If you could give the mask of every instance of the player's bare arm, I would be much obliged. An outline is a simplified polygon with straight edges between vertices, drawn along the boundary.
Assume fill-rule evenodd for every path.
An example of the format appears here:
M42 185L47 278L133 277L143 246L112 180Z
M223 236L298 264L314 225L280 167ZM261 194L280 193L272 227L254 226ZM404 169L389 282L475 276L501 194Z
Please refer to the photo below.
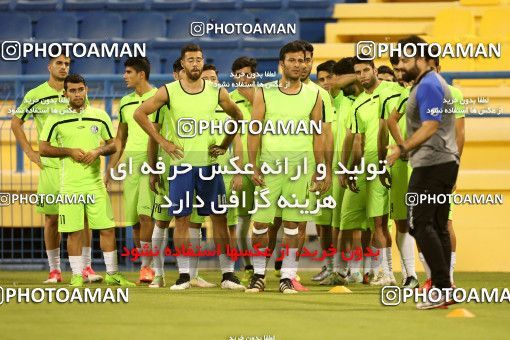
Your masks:
M323 141L323 137L316 131L314 131L313 139L313 143L314 155L316 164L324 163L325 159L325 147ZM322 110L323 102L321 96L319 95L313 108L311 114L311 120L315 122L318 125L322 118L323 114ZM315 186L310 190L319 191L321 194L327 191L330 187L326 187L327 183L321 182L320 184L317 178L319 175L316 170L311 180L315 183ZM331 186L331 179L328 184Z
M242 120L243 116L241 111L236 104L232 101L225 88L221 88L220 92L219 104L227 115L228 114L232 119L238 121ZM224 154L232 142L237 132L225 135L224 139L220 145L214 145L209 148L209 152L211 156L215 157Z
M397 146L399 144L403 144L404 142L404 138L403 140L402 134L398 125L398 123L403 115L398 112L396 108L395 108L390 115L387 121L387 123L388 129L391 134L391 135L396 142Z
M53 158L57 158L70 157L77 162L81 162L85 154L84 150L77 148L68 148L56 147L52 146L50 142L44 141L39 141L39 148L41 156Z
M250 130L247 138L248 142L248 149L249 163L252 164L254 173L252 179L255 185L261 186L265 185L262 175L256 161L257 155L259 153L261 142L261 134L251 134ZM252 113L251 115L252 121L258 121L262 124L264 120L265 116L265 104L262 89L258 89L255 91L254 100Z
M420 145L430 138L439 128L439 122L432 120L428 120L423 122L420 128L408 139L402 144L403 148L406 153ZM399 145L394 145L388 148L391 152L389 156L387 157L387 161L390 166L394 164L397 159L401 156L401 151Z
M149 138L147 148L148 158L148 162L151 168L155 169L157 158L157 142L153 138ZM162 177L158 174L151 173L150 176L149 183L151 191L157 193L156 183L162 186ZM159 133L161 129L161 124L153 123L153 125L156 130Z
M108 156L114 154L116 151L115 139L113 138L108 140L104 142L104 144L90 151L85 154L82 160L82 163L89 165L93 163L98 157L103 156Z
M32 162L36 164L41 168L42 167L39 152L32 149L32 148L26 137L25 133L22 126L24 124L23 120L13 115L11 122L11 129L15 136L16 140L20 145L23 151Z
M167 103L169 99L167 91L164 86L159 88L156 94L140 105L135 111L133 116L135 120L149 136L149 137L154 139L170 156L173 159L179 159L183 157L183 148L167 140L154 128L148 117L151 114Z
M117 166L118 162L122 156L126 143L128 135L128 127L126 123L119 123L116 136L114 140L115 145L117 150L110 158L105 172L104 181L106 187L108 190L110 186L111 176L111 169Z
M385 160L386 158L389 139L387 124L385 119L379 119L378 142L378 160ZM388 170L387 168L383 174L379 175L379 179L384 186L389 189L391 186L391 177ZM380 163L379 162L378 167L380 169L385 165Z

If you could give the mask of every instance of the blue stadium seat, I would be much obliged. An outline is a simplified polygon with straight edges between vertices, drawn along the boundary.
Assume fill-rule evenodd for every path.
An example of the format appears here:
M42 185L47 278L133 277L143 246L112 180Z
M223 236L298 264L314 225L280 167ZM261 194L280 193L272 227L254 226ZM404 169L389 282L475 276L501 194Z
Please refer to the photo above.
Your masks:
M48 74L48 70L47 68L49 63L49 59L45 58L40 58L28 57L26 63L25 74Z
M105 8L106 6L106 0L64 0L63 6L64 10L101 10Z
M299 24L299 17L296 12L287 10L289 11L281 11L277 12L273 11L254 11L255 21L261 24L276 24L277 28L280 24L284 24L286 30L288 24L295 24L295 34L284 35L283 34L267 36L269 35L260 35L244 37L241 43L243 47L250 48L279 48L286 42L294 40L299 38L299 33L300 29Z
M325 8L326 8L330 5L330 1L328 0L289 0L288 4L289 8L311 8L316 9L320 7Z
M201 10L218 10L231 9L235 9L237 5L237 1L235 0L196 0L195 4L195 8Z
M115 60L112 58L98 58L92 57L90 58L77 58L73 60L71 67L73 73L84 74L115 74Z
M39 10L48 11L57 9L58 1L56 0L19 0L15 1L15 9L18 10L36 11Z
M39 40L47 40L62 41L67 40L70 38L77 38L78 28L77 20L74 14L63 12L57 12L49 14L43 16L38 19L35 28L35 38Z
M206 23L209 19L208 14L201 12L194 12L184 12L174 13L169 23L167 37L154 39L151 44L153 48L160 49L180 49L185 44L197 41L191 34L190 32L191 28L191 23L198 22Z
M200 38L200 44L206 48L237 48L243 35L239 34L231 35L212 32L207 36ZM234 12L228 11L219 11L217 12L210 12L209 23L227 24L230 23L249 23L253 25L255 22L255 18L253 14L247 11Z
M123 38L126 40L150 40L159 37L166 37L166 17L162 14L154 12L142 12L129 16L127 19L124 28L124 33Z
M21 61L17 60L18 61L5 61L0 59L0 74L3 75L20 75L22 72L22 65Z
M95 13L85 16L81 21L79 27L79 38L86 40L105 41L111 38L122 38L122 19L118 14L107 12L102 13Z
M4 41L7 40L21 40L30 38L32 34L31 19L28 15L20 13L15 12L13 13L0 13L0 40Z
M214 64L219 73L223 74L227 73L230 74L232 64L234 60L241 56L246 55L240 50L224 50L213 49L209 50L204 50L205 63Z
M145 0L107 0L106 5L107 8L111 10L142 10L146 8L146 4Z
M183 9L181 10L191 9L193 1L191 0L151 0L149 4L151 10L178 10Z
M0 10L8 10L10 9L11 1L12 0L0 0Z
M283 5L283 0L241 0L241 4L242 8L258 8L262 9L277 8L282 8L284 4Z

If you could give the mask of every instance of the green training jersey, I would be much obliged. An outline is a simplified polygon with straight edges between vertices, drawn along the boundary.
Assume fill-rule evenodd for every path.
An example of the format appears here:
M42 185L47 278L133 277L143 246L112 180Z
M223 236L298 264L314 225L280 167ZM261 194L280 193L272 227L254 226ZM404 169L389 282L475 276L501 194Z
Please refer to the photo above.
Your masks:
M464 118L466 113L464 104L462 103L464 99L463 96L462 92L457 88L451 85L448 86L451 92L452 97L454 100L455 117L456 119L460 118Z
M243 115L243 120L250 122L251 118L251 114L253 107L251 102L245 97L236 89L230 93L230 98L234 101L241 111ZM243 151L243 165L249 162L247 146L248 133L244 133L246 134L241 134L241 140Z
M211 163L215 163L221 165L221 166L228 165L230 160L233 156L232 147L234 146L231 144L227 149L226 153L216 158L211 158ZM218 105L213 116L213 120L217 122L222 122L222 123L226 122L230 118L220 106ZM210 145L221 145L225 137L225 134L216 134L211 137Z
M394 85L390 82L382 81L371 94L364 92L357 97L351 109L351 131L354 133L361 133L365 135L363 155L367 163L378 163L378 141L379 123L380 119L384 119L382 107L382 104L397 97Z
M186 92L179 81L175 81L165 85L168 92L169 102L168 101L169 110L167 116L163 119L167 121L167 125L169 136L169 140L183 148L184 157L177 160L170 160L170 165L179 165L185 163L195 166L206 166L211 164L208 150L210 143L210 132L201 133L197 129L201 121L212 121L216 108L219 102L220 87L210 81L204 80L202 89L200 92L193 94Z
M276 161L282 161L286 158L290 164L295 164L302 163L305 156L309 162L314 162L313 145L313 135L309 129L311 118L311 114L319 95L319 91L310 86L301 84L301 88L297 94L286 94L282 92L277 80L266 84L262 88L262 92L265 103L265 113L264 124L272 123L276 128L279 120L287 127L292 121L297 129L300 123L306 125L308 133L302 131L297 134L272 134L270 133L262 135L261 142L261 146L260 161L272 164Z
M38 136L40 136L45 122L47 118L50 114L54 114L64 111L68 106L68 99L64 95L64 90L58 91L50 86L48 82L44 82L44 83L34 88L26 93L20 106L16 110L15 116L16 116L25 122L33 116L35 121ZM58 168L59 164L58 159L54 158L41 157L41 162L44 167Z
M63 114L51 115L47 118L39 138L41 140L53 143L62 148L78 148L86 152L90 151L100 146L102 141L107 141L113 138L112 131L112 123L110 118L106 112L100 109L87 106L84 110L78 113L73 111ZM60 179L61 183L60 188L62 193L74 193L85 192L98 189L103 189L104 185L100 169L101 162L99 156L93 163L89 165L74 161L71 157L65 157L60 159Z
M146 159L147 157L147 146L149 138L147 134L134 119L133 115L137 108L145 101L151 97L157 92L157 88L153 88L141 96L139 96L135 91L123 97L120 102L119 117L119 122L122 123L127 124L128 130L128 135L124 152L128 153L132 156L136 155ZM149 116L149 120L155 122L160 109Z
M335 103L336 117L336 121L334 125L335 129L333 130L334 138L334 151L333 164L334 166L341 160L341 156L343 148L343 145L346 134L346 129L350 129L351 122L350 119L350 114L352 106L356 99L356 97L352 96L344 96L343 94L336 97L338 99L341 95L341 100L336 100Z
M403 139L406 140L407 138L407 134L406 117L405 117L408 98L412 87L408 86L409 87L404 88L399 96L397 104L395 108L397 111L401 116L399 122L398 120L398 125ZM394 145L395 141L391 135L390 133L390 142L389 140L390 145Z
M328 91L321 87L317 84L310 80L306 85L310 86L311 87L316 90L318 90L321 96L323 103L323 116L322 121L326 123L331 123L334 119L334 104L332 99L331 96Z

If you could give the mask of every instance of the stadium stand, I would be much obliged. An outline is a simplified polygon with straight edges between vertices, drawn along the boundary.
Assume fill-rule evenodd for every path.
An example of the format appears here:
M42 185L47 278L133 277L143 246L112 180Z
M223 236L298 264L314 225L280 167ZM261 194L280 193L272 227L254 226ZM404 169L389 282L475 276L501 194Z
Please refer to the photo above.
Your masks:
M89 14L80 21L79 28L79 40L85 40L95 41L108 40L114 38L122 38L122 19L118 14L106 12L108 13L97 13Z

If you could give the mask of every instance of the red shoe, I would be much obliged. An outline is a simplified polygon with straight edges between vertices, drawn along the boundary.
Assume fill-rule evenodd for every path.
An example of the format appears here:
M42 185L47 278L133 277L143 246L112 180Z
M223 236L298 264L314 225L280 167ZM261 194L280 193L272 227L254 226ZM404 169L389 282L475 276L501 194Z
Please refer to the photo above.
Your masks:
M96 282L100 282L103 280L102 276L96 274L94 270L93 270L91 266L87 266L82 272L82 275L84 282L91 282L89 283Z
M294 279L291 280L293 286L296 291L301 292L309 291L309 288L304 287L301 283L294 278Z
M139 279L139 283L150 283L153 281L155 274L155 272L149 267L142 267L140 271Z
M47 280L43 281L44 284L52 284L62 282L62 278L61 271L57 270L54 270L50 272Z
M432 283L431 279L427 279L422 286L418 288L418 291L421 292L424 290L427 291L431 289L432 287Z

